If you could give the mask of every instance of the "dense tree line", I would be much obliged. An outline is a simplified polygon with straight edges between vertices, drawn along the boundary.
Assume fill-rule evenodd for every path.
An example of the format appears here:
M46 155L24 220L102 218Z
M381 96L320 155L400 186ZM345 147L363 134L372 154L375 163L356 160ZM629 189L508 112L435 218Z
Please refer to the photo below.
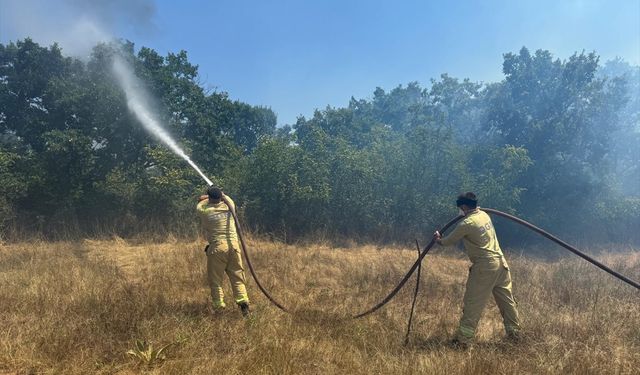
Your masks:
M443 75L425 88L414 82L387 91L377 88L369 99L351 99L347 107L318 109L311 118L300 117L294 125L276 128L276 115L269 109L231 100L226 93L205 91L198 79L198 70L183 52L162 56L147 47L136 51L130 42L119 46L157 101L156 108L164 124L203 170L237 200L248 227L289 240L311 235L381 241L404 240L425 235L456 212L452 204L454 195L462 190L476 190L484 205L508 211L573 239L640 243L639 142L640 91L638 68L617 60L601 66L595 53L578 53L563 61L542 50L531 53L526 49L504 55L502 82L484 84ZM184 235L195 234L194 197L205 189L202 180L186 164L147 134L127 109L125 97L110 74L114 45L96 45L88 62L64 56L57 44L45 48L28 39L0 46L0 226L3 238L36 232L51 237L105 234L174 233ZM520 231L509 231L511 239L527 240Z

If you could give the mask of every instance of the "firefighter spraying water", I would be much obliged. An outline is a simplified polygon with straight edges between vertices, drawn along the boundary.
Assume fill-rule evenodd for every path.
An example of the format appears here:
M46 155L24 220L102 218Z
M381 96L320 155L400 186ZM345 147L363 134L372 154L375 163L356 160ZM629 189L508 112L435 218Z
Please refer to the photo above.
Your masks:
M136 117L145 129L166 145L169 149L182 158L202 177L209 187L206 195L200 197L197 207L208 244L205 250L207 257L207 276L211 291L214 309L218 311L226 307L222 288L223 274L227 274L231 282L235 301L239 306L243 315L249 315L249 301L245 284L246 283L235 222L232 216L235 205L231 199L223 194L181 148L162 127L149 108L147 96L141 83L133 73L131 67L120 57L116 55L113 62L113 70L119 84L125 93L129 110L134 113Z
M224 273L228 276L232 287L234 299L244 316L249 315L249 300L246 288L246 280L242 260L236 225L233 217L235 205L232 199L224 194L220 188L211 185L207 190L207 194L199 197L197 209L208 244L204 249L207 256L207 276L212 296L214 311L219 312L226 307L222 285Z

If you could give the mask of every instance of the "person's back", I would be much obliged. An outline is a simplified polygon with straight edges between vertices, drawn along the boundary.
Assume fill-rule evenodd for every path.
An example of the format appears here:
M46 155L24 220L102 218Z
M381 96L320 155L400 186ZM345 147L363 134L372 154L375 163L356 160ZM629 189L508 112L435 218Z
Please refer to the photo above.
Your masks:
M442 240L442 244L446 246L450 245L462 239L465 250L470 259L474 263L480 259L485 258L502 258L503 254L498 241L491 219L487 213L477 208L467 214L463 220L456 229L456 236L450 237L448 236Z
M234 221L230 211L230 207L222 201L214 203L208 199L198 202L197 209L200 214L203 229L205 237L210 244L222 241L237 241L237 233ZM232 208L235 208L232 200L227 196L226 198Z

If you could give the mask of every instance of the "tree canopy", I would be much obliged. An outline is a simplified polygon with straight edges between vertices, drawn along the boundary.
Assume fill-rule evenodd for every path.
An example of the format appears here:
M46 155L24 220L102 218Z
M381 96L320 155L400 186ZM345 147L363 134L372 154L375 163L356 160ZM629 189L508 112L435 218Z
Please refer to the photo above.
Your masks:
M191 64L185 51L162 56L146 46L137 51L129 41L118 46L156 100L154 108L166 127L203 171L235 199L251 229L289 239L315 235L378 241L399 241L427 235L455 212L455 194L472 189L480 196L482 205L508 211L575 239L639 243L640 176L639 69L617 59L602 65L595 53L577 53L562 61L543 49L532 53L526 49L504 55L502 82L480 83L443 74L424 88L415 81L386 91L377 87L370 98L352 98L346 107L318 109L310 118L300 117L294 125L276 128L276 114L269 108L250 105L230 98L226 93L206 91L199 80L197 65ZM206 188L196 173L143 130L127 107L124 95L109 70L115 45L96 45L88 62L66 57L57 45L45 47L27 39L0 46L0 228L2 238L33 233L54 237L111 234L167 233L195 234L194 198ZM524 239L513 235L506 240Z

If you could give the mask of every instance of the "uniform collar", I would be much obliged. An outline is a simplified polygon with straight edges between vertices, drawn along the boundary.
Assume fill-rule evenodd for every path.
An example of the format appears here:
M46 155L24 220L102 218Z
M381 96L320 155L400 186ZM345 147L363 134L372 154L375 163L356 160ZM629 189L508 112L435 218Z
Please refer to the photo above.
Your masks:
M471 211L470 211L466 214L464 215L466 216L470 216L479 212L481 208L477 207L476 208Z

